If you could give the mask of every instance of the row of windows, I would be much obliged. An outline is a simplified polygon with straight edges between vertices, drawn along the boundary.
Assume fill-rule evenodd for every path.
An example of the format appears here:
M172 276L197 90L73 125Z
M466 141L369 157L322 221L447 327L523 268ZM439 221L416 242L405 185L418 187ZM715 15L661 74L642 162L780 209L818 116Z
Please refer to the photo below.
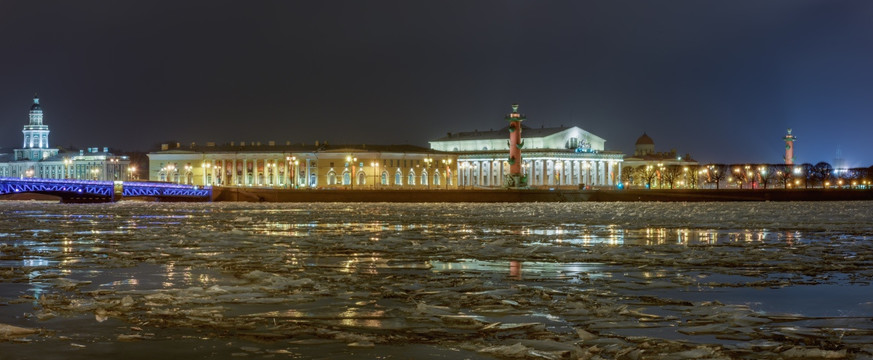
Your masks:
M330 171L327 175L327 185L351 185L351 173L347 171L342 172L342 184L339 184L336 172ZM419 180L418 185L428 185L428 180L429 178L427 172L423 172L417 177L414 172L410 171L407 175L405 185L411 186L416 184L416 180ZM393 185L400 186L404 185L402 172L395 172ZM356 185L363 185L367 184L367 175L363 172L359 172L356 181ZM389 185L389 176L387 171L382 171L380 178L380 185ZM436 186L441 184L441 176L438 172L434 172L432 179L432 185ZM447 182L451 183L451 177Z

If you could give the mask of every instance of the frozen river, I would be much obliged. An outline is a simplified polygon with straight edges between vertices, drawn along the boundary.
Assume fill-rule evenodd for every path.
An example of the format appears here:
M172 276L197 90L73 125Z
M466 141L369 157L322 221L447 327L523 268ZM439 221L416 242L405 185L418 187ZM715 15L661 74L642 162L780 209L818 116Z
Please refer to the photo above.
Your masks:
M0 201L0 358L22 359L299 358L462 359L524 358L541 359L590 358L872 358L873 352L873 202L691 203L403 204L376 203L278 204L227 203L187 204L128 202L84 205Z

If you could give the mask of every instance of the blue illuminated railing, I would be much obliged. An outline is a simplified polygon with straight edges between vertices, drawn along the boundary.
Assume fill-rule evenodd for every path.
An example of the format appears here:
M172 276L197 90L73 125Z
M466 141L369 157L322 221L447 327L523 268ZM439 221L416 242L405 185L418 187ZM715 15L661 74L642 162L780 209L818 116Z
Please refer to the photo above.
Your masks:
M202 187L187 185L156 183L138 182L134 183L123 183L123 197L147 196L162 197L199 197L211 199L212 191L211 187Z
M179 198L191 198L211 201L212 188L177 184L142 182L129 182L117 184L113 181L99 181L66 179L6 178L0 178L0 195L20 193L38 193L55 195L63 197L80 197L84 196L103 197L108 201L115 201L116 186L120 186L122 197L153 197L166 199Z
M100 196L112 198L114 191L114 183L110 181L63 180L45 179L29 179L7 178L0 178L0 194L31 193L57 194L59 195L70 194Z

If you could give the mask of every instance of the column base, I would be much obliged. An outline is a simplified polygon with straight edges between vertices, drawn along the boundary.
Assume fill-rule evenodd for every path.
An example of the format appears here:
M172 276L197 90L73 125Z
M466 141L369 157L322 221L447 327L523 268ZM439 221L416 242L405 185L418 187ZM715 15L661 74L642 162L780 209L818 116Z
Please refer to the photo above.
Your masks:
M523 188L527 188L528 184L527 177L523 175L519 174L511 174L504 178L504 186L507 188L516 188L514 189Z

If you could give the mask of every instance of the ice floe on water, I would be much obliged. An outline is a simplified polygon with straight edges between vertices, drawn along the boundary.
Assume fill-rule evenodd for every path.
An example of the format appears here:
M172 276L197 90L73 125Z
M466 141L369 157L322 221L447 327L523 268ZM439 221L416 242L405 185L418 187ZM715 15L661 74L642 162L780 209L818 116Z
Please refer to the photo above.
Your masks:
M0 202L0 351L22 358L68 358L71 350L81 357L117 357L118 353L201 358L261 357L322 358L473 358L586 359L873 358L873 202L762 203L334 204L261 204L239 203L181 204L131 202L77 205L34 202Z

